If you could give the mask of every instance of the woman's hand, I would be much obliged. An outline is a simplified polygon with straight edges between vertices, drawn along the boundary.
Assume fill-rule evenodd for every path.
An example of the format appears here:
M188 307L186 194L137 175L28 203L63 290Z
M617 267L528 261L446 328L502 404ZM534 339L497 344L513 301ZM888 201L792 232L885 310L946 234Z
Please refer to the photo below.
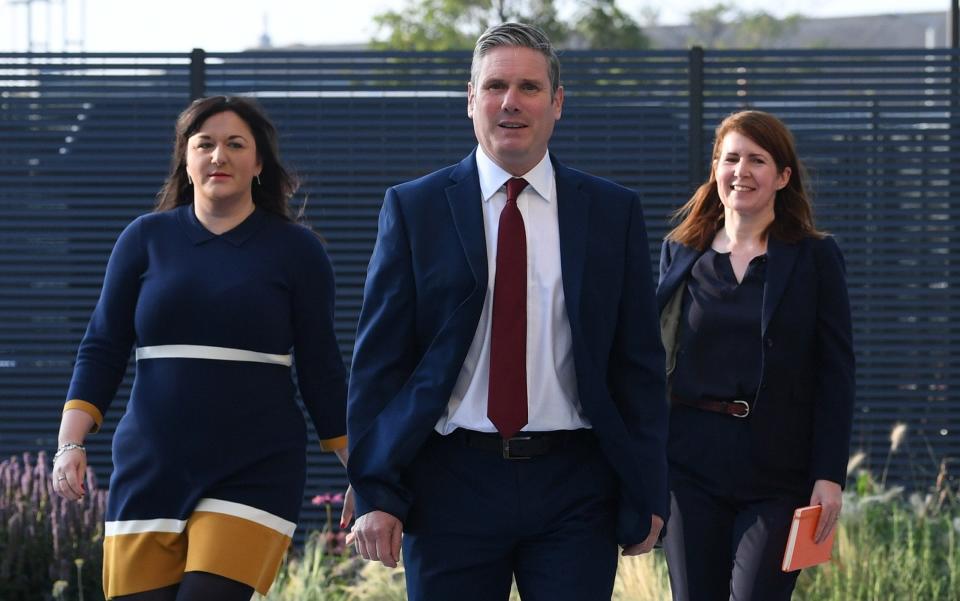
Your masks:
M828 538L835 528L840 515L842 504L842 489L838 483L828 480L816 480L810 500L810 505L821 505L822 509L815 533L815 543L819 544Z
M75 409L68 409L63 412L58 438L58 444L60 448L72 445L76 447L65 450L55 457L52 473L53 489L62 497L69 500L77 500L82 499L86 492L84 480L86 475L87 463L86 453L82 446L85 436L94 426L94 420L90 415L83 411Z
M52 473L53 483L53 489L63 498L69 500L79 500L83 498L86 492L84 483L87 465L86 454L82 447L64 450L54 462Z

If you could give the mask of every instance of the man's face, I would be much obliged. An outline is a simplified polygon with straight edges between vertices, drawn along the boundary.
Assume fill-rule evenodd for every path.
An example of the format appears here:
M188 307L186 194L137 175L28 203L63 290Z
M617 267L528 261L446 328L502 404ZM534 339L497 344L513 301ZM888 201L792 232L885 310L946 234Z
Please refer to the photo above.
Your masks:
M493 49L481 58L476 84L468 84L468 115L473 121L475 134L480 145L488 156L502 168L515 176L523 175L531 169L543 158L556 121L561 117L563 94L562 87L551 97L547 58L538 51L523 47L501 46Z

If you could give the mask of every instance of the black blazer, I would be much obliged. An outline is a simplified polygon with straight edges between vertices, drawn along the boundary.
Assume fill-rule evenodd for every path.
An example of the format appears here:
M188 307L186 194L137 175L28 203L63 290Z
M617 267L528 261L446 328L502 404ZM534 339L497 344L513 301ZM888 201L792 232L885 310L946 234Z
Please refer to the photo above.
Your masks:
M785 243L772 238L768 241L766 274L761 321L762 349L762 372L759 388L749 418L753 458L765 473L793 488L822 479L845 485L855 389L851 320L843 257L833 237L805 239L797 243ZM659 285L657 291L658 310L662 312L673 295L685 281L701 251L672 241L664 241L661 252Z

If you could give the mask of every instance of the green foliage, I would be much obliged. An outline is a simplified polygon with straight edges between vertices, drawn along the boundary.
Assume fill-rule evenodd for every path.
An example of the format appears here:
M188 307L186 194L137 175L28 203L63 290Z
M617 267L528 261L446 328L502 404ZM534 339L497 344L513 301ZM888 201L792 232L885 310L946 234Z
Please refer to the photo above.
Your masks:
M371 41L371 47L377 49L415 50L420 51L465 50L472 49L478 36L492 24L508 21L523 21L539 26L556 42L565 39L568 34L566 26L559 21L553 0L409 0L404 9L397 11L388 11L373 17L379 31L387 34L385 39Z
M795 601L877 601L891 599L902 601L957 601L960 597L960 512L954 507L928 514L898 500L886 501L868 498L845 505L842 525L835 542L834 559L832 563L802 572L794 597Z
M106 493L98 489L92 470L87 473L87 496L80 502L65 501L54 492L45 453L40 452L35 460L26 452L21 458L13 457L0 463L0 599L7 601L34 601L46 599L92 601L103 600L101 579L103 528Z
M460 0L422 0L416 3L411 0L404 9L397 11L390 11L374 16L378 31L386 31L387 35L386 39L372 41L370 46L376 49L391 49L421 51L428 50L440 50L469 49L483 30L490 7L490 2L468 2Z
M270 601L345 601L349 599L347 587L357 580L364 561L349 555L349 551L332 552L330 531L325 529L321 531L314 531L309 536L302 553L288 554L274 583L266 599Z
M378 39L371 41L371 47L378 49L411 50L471 50L478 36L491 25L508 21L518 21L535 25L543 30L557 47L562 47L567 41L593 48L616 49L640 49L649 47L649 41L635 20L616 6L616 0L584 0L575 15L573 26L559 19L555 0L409 0L402 10L384 12L373 17L378 29Z
M863 471L851 482L855 483L845 497L844 508L835 543L833 562L802 571L793 600L801 601L960 601L960 509L955 492L946 486L947 478L940 478L927 495L915 494L905 501L900 488L885 490ZM288 562L268 598L275 601L402 601L406 599L402 567L392 570L373 562L364 562L346 552L333 558L321 542L320 533L314 534L301 559ZM667 601L671 598L667 568L661 551L638 557L621 558L613 595L613 601ZM519 599L514 589L511 600Z
M644 34L638 23L616 5L616 0L587 0L583 5L577 15L575 28L590 49L645 49L650 47L650 41Z
M755 48L776 46L777 39L796 28L802 16L795 14L779 19L763 10L750 12L735 9L735 5L721 2L709 7L696 10L689 13L690 23L694 30L694 34L688 42L692 45L697 45L709 48L733 47L740 48Z

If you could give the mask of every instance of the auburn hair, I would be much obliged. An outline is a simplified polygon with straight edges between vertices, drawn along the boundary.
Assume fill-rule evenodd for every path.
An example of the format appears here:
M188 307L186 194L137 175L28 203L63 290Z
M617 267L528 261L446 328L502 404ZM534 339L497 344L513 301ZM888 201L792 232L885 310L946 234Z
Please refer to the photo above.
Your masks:
M775 217L763 234L788 242L795 242L808 237L822 237L826 235L815 228L812 204L806 183L806 173L798 157L793 136L784 123L774 116L762 111L746 110L731 114L723 120L716 130L709 177L694 193L688 201L673 214L673 222L677 224L666 238L703 251L709 246L723 222L724 209L719 196L716 172L724 137L731 132L736 132L750 139L770 154L779 174L789 167L791 174L786 186L776 192L774 207Z

